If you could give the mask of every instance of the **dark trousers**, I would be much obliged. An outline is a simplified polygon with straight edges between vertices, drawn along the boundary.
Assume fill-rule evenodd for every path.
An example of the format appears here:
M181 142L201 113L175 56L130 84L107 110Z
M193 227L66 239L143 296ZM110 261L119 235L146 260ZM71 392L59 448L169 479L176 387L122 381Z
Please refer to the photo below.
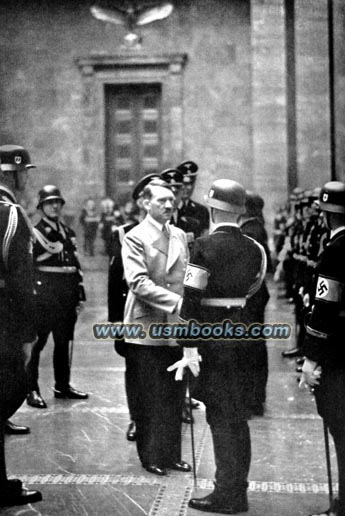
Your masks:
M77 317L74 310L69 315L55 323L51 329L52 330L38 331L38 339L33 348L30 362L28 366L28 391L35 390L39 392L39 386L38 382L39 376L39 366L40 354L46 344L50 333L52 332L54 341L53 361L55 382L55 388L59 390L64 390L69 387L70 378L72 343L74 328Z
M339 497L338 516L345 516L345 420L340 424L337 422L329 423L328 426L331 434L333 438L336 451L338 469Z
M251 446L249 426L246 420L234 422L225 421L212 423L213 418L212 413L212 408L207 408L207 419L210 425L213 441L215 462L216 466L215 481L215 494L221 499L233 501L240 497L245 496L248 485L248 477L251 459Z
M318 412L324 420L328 427L333 438L336 452L338 468L339 498L339 506L337 514L340 516L345 516L345 401L344 397L345 389L345 369L340 369L324 366L322 372L320 385L315 391Z
M213 343L211 347L201 350L203 359L199 379L200 399L206 404L206 418L212 433L216 468L215 479L215 493L220 499L230 501L242 500L246 496L247 482L251 458L251 445L249 428L247 420L250 416L253 397L253 349L255 342L244 342L239 345L229 346Z
M1 489L1 484L5 482L7 478L6 471L4 441L4 429L6 420L12 416L24 401L26 392L26 374L23 361L21 354L21 350L15 350L18 343L12 343L12 349L7 354L4 348L7 344L0 342L0 375L0 491Z
M127 377L131 385L136 386L135 409L135 418L137 433L137 449L139 457L143 465L155 464L161 467L165 467L172 463L181 460L181 416L184 398L185 387L184 382L175 382L174 373L167 372L166 368L181 358L182 354L180 348L176 347L127 344L128 348L127 355L130 367L127 371Z
M137 421L138 417L139 410L140 404L140 398L138 390L138 386L136 376L136 362L131 360L127 355L125 358L126 367L125 374L125 387L130 418L131 421Z
M266 399L266 388L268 377L268 356L266 342L264 341L258 341L252 343L252 352L250 356L252 361L253 373L253 405L264 403Z

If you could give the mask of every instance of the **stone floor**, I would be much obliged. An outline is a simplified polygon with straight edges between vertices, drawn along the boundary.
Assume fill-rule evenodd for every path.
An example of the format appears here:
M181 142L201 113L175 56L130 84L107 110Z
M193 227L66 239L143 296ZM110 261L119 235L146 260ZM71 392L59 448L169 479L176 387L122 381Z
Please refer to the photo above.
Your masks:
M138 461L135 444L126 441L125 432L129 421L123 382L124 360L114 352L112 341L102 342L93 340L92 323L106 321L106 261L104 257L83 259L88 299L87 304L77 324L73 362L73 386L91 393L88 401L54 400L51 387L53 383L51 340L42 354L40 383L43 396L48 404L47 410L37 410L24 404L13 418L14 422L31 426L31 434L27 436L8 437L6 445L9 475L19 477L30 487L39 489L43 495L43 502L27 506L1 509L0 513L5 515L84 516L186 516L195 516L202 513L188 508L187 503L192 493L202 497L211 491L214 472L213 455L210 434L202 407L194 411L197 472L197 488L193 487L193 475L172 472L166 477L158 477L146 472ZM289 341L268 341L270 369L266 412L264 417L252 419L250 423L252 439L252 463L250 473L249 500L250 508L247 516L302 516L327 507L328 501L322 423L316 414L314 400L308 392L298 388L294 360L281 359L281 351L294 345L293 335ZM292 307L283 299L279 298L277 286L270 282L271 298L267 314L268 321L293 323ZM183 425L183 458L191 463L191 446L190 426ZM331 446L334 480L336 473L334 450Z

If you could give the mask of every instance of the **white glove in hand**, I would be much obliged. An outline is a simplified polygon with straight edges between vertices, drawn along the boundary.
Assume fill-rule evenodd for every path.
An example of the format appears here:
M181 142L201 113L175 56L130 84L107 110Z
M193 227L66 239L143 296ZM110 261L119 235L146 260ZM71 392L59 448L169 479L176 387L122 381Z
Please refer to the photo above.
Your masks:
M303 365L302 370L302 374L301 379L299 385L300 388L305 387L311 389L320 383L320 379L322 372L321 366L317 366L317 363L313 361L306 358Z
M175 379L177 381L181 381L183 377L185 367L189 367L192 373L195 377L199 375L200 369L199 361L201 361L201 357L198 352L198 348L183 348L183 358L167 368L169 372L176 370Z

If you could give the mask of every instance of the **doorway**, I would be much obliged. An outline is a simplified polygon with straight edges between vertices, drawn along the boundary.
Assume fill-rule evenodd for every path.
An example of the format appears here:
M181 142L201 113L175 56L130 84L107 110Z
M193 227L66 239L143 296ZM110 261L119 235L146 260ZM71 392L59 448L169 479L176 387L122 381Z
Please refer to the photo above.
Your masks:
M105 84L105 140L106 188L107 195L121 204L130 198L134 186L140 178L147 174L160 172L162 160L161 109L161 99L162 93L160 84L133 84L111 85Z

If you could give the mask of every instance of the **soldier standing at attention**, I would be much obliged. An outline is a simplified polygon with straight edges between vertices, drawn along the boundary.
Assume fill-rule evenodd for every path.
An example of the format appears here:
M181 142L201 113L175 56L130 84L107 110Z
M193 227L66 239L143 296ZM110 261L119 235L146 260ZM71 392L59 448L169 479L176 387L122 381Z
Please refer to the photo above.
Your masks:
M181 381L184 367L189 367L194 375L198 375L199 365L198 349L202 357L197 397L206 404L206 418L212 433L216 468L214 492L203 498L189 500L189 506L200 511L230 514L248 511L247 491L251 452L251 445L248 421L252 413L253 378L254 372L250 357L255 341L242 340L231 337L214 340L210 337L206 340L198 339L180 339L179 343L183 346L184 358L167 369L171 371L177 369L175 379ZM238 225L239 216L245 212L246 193L242 185L232 180L220 179L213 183L206 201L211 210L212 232L207 236L196 239L184 280L185 289L180 317L184 324L193 319L200 323L221 323L225 320L248 325L255 322L246 307L248 301L261 287L266 271L266 255L262 246L242 233Z
M267 233L265 227L263 213L264 201L261 196L253 192L247 191L245 204L246 212L240 220L240 227L243 234L252 238L256 241L261 244L265 251L267 260L267 270L269 273L272 269ZM253 415L262 416L265 410L266 388L268 377L268 356L266 342L264 338L256 341L251 353L251 358L253 361L253 376L254 380L253 403L252 409ZM247 309L251 311L251 315L252 319L259 323L264 324L265 316L265 308L270 297L265 279L258 292L248 300Z
M305 359L302 369L302 375L301 384L305 384L314 389L318 413L322 417L332 436L334 441L338 465L339 496L336 512L331 509L318 514L322 516L333 514L340 516L345 516L345 374L345 358L343 346L345 325L345 184L337 181L332 181L325 184L320 192L319 205L324 217L326 225L330 231L330 239L320 258L317 270L317 282L313 307L306 325L306 333L302 348Z
M61 195L60 191L55 185L46 185L40 190L37 208L40 212L42 217L34 229L36 237L34 248L35 282L35 288L37 295L37 311L40 317L37 322L38 332L38 339L33 348L31 359L28 367L29 387L27 398L27 403L31 406L37 408L47 408L46 403L41 395L38 382L40 353L46 344L49 334L53 332L54 344L54 353L53 358L55 382L54 394L55 398L88 399L88 394L74 389L70 384L71 363L74 329L81 304L86 300L80 264L78 259L75 232L61 221L61 211L65 201Z
M183 161L176 169L182 172L183 176L182 198L179 202L178 209L180 219L195 220L198 224L198 231L195 231L194 238L198 237L205 233L209 228L209 216L208 209L190 198L193 194L196 182L198 170L197 164L192 161Z
M34 290L32 258L32 227L22 207L18 205L14 192L22 192L25 188L28 169L35 166L31 164L28 152L22 147L13 145L5 145L0 147L0 304L0 506L8 506L19 505L36 502L42 500L41 492L26 490L19 479L8 480L6 470L4 442L5 422L21 405L25 398L26 390L26 366L30 356L32 345L36 338L36 332L34 324L35 317Z

